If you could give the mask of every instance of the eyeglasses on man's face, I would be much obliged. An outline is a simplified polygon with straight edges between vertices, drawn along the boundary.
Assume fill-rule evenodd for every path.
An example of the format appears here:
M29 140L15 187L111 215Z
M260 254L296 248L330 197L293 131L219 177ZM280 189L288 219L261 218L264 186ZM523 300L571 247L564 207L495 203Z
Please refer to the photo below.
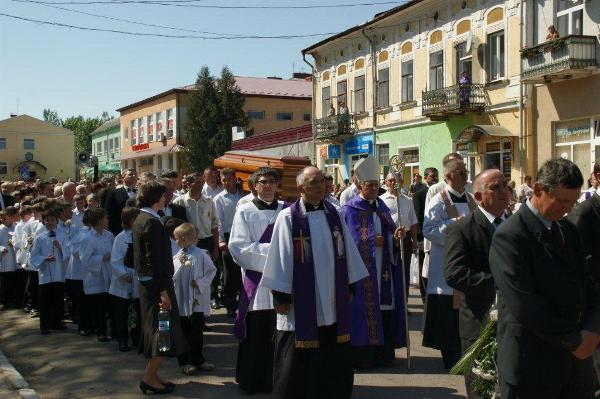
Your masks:
M264 179L266 180L258 180L257 183L263 186L271 185L275 185L277 184L277 180L270 180Z

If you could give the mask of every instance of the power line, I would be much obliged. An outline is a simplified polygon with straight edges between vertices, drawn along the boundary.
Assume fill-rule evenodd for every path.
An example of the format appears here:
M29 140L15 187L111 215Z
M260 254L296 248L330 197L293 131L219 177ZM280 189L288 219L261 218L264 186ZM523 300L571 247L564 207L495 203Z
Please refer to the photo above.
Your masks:
M153 24L103 15L86 12L63 7L56 6L33 0L12 0L14 1L26 3L30 3L42 6L79 14L116 21L129 23L143 26L159 28L185 32L199 33L220 36L229 36L233 38L244 38L249 35L213 32L190 29L174 27L165 25ZM261 38L271 38L275 39L292 38L297 38L298 35L275 35L271 36L267 35L261 35ZM309 37L314 37L335 34L331 32L323 32L325 33L305 34L299 36L308 38Z
M233 6L215 5L191 4L201 0L117 0L113 1L97 0L85 0L83 1L58 1L54 2L44 1L40 1L40 3L52 5L111 5L134 4L156 5L182 7L189 7L211 9L301 9L345 8L352 7L358 7L382 5L397 5L405 3L410 0L398 1L388 1L360 3L342 4L327 4L305 5L275 6Z
M334 34L336 33L328 33L305 35L290 35L272 36L256 35L234 36L206 36L184 35L171 35L156 33L151 33L135 32L112 29L99 28L78 26L51 21L40 20L2 13L0 13L0 16L38 24L55 26L87 31L94 31L105 32L135 36L156 37L176 39L190 39L213 40L255 39L293 39L310 37L322 35L324 36Z

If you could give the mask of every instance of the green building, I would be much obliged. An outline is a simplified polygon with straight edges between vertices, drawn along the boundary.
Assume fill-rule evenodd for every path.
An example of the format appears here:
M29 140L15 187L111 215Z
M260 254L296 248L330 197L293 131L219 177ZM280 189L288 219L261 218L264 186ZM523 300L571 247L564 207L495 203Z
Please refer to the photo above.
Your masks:
M120 139L121 135L120 128L120 118L115 118L106 122L94 131L91 133L92 139L92 154L98 158L98 163L99 175L114 174L119 174L121 170L120 167L120 162L118 161L120 154Z

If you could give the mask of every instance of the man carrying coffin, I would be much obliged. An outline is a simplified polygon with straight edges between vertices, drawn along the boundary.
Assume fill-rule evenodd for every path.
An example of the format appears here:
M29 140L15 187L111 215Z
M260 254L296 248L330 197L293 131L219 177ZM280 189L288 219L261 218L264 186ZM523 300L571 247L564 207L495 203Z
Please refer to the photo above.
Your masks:
M351 319L350 328L353 363L356 368L367 368L382 366L391 366L395 358L395 348L406 347L406 320L403 275L401 259L394 259L393 240L404 236L404 229L396 227L389 209L378 195L380 166L374 157L369 156L358 161L354 168L360 190L360 194L350 199L342 209L349 230L369 273L369 277L357 283L355 295L351 302Z
M350 398L353 386L353 372L349 348L350 337L349 304L352 284L368 276L367 271L343 219L334 206L323 200L325 195L324 175L318 168L310 166L303 169L297 177L297 185L302 197L279 214L276 221L264 271L260 286L271 290L277 315L277 325L273 377L273 390L276 397L309 399L328 398Z
M271 293L268 289L258 286L261 278L270 244L274 224L278 214L284 207L283 202L275 200L279 179L277 170L263 166L252 174L251 179L255 182L256 196L249 202L238 206L233 221L228 245L229 251L236 264L242 268L242 284L234 331L239 340L238 355L236 369L236 381L241 389L247 393L272 392L273 355L274 351L273 338L276 322L276 316Z

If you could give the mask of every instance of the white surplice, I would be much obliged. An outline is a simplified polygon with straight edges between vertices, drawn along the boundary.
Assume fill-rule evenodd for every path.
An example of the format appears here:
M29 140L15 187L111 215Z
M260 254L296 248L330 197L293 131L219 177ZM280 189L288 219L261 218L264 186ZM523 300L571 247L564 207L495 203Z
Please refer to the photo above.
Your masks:
M80 245L80 255L83 266L83 286L85 295L101 293L108 293L110 286L111 272L110 257L107 261L103 259L104 255L111 254L114 236L110 231L104 230L99 234L95 229L90 229L84 240Z
M216 268L207 252L204 250L194 246L189 248L186 253L182 248L173 258L174 270L173 281L180 316L190 316L194 313L204 313L207 317L210 313L210 289L211 283L216 273ZM192 281L196 282L197 287L192 287Z
M132 242L132 234L131 230L123 230L115 237L112 248L110 264L111 264L111 280L109 290L109 294L125 299L140 297L137 285L138 281L134 269L126 266L124 262L128 247Z
M0 273L5 272L12 272L16 271L16 256L13 245L14 228L15 226L8 227L4 225L0 225Z
M283 206L283 202L279 201L277 210L268 210L270 209L259 210L253 202L246 203L238 206L233 222L228 245L229 251L234 260L242 269L242 278L245 277L246 270L250 270L262 273L263 272L270 244L268 243L260 243L259 241L268 225L274 223ZM264 287L258 287L254 297L247 310L251 311L273 309L272 295L270 290Z
M40 285L58 282L65 282L65 277L66 267L70 255L70 251L67 237L63 232L56 230L56 237L50 237L50 231L44 228L37 233L31 250L29 263L31 270L37 270L39 275L39 283ZM55 261L50 261L45 259L50 255L54 255ZM54 241L58 242L60 248L54 247Z
M314 264L317 326L327 326L336 323L335 274L334 251L330 228L324 211L317 210L307 213L308 222L310 231L310 243ZM280 212L275 223L273 236L260 286L273 290L290 294L292 293L294 268L294 245L292 233L292 225L291 210L288 208ZM344 220L343 216L340 215L344 238L344 247L347 265L349 283L353 283L362 279L369 275ZM281 331L295 331L294 307L293 302L286 315L277 314L277 329ZM304 208L304 204L301 200L301 207Z

